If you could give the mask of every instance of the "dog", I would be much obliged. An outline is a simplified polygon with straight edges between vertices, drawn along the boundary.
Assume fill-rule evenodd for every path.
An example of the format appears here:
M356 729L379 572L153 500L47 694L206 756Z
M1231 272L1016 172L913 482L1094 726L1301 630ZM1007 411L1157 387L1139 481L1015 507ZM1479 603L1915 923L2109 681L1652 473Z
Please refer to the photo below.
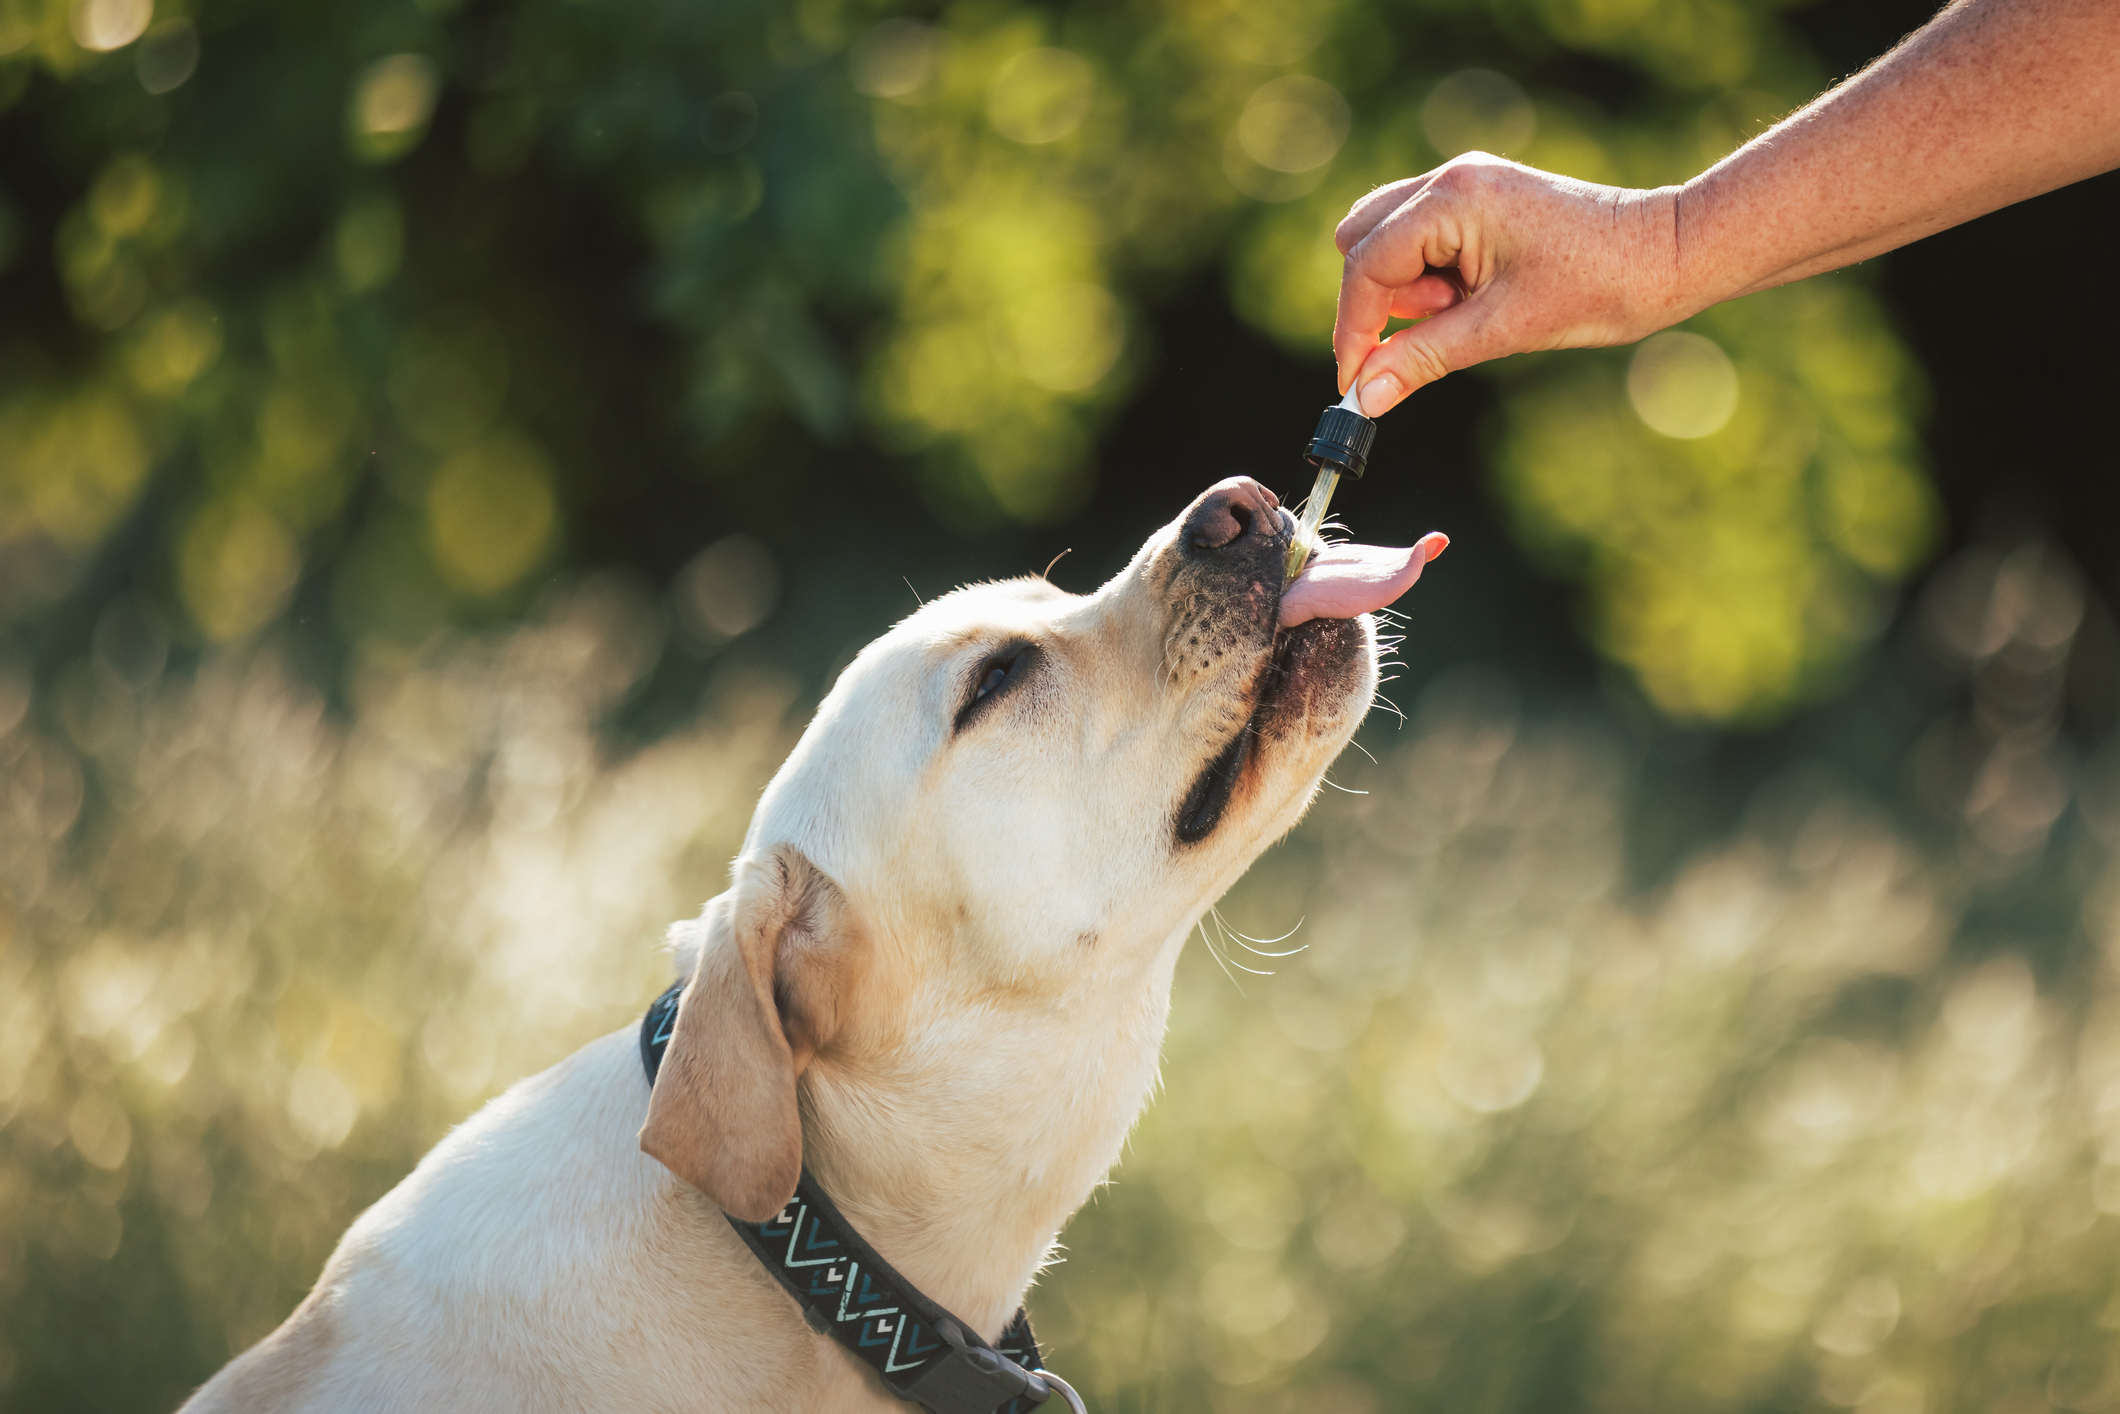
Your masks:
M928 603L863 650L839 678L760 800L726 890L671 933L683 997L652 1089L630 1025L511 1088L455 1130L350 1227L310 1293L281 1327L223 1369L183 1407L192 1414L265 1411L844 1411L904 1409L873 1372L812 1327L731 1224L782 1218L803 1168L904 1278L989 1340L1007 1325L1068 1219L1109 1172L1155 1083L1175 961L1199 918L1268 844L1294 825L1368 709L1378 681L1378 639L1368 613L1306 618L1282 578L1295 521L1264 487L1241 477L1210 488L1095 593L1077 597L1036 577L970 586ZM1332 590L1333 556L1319 556L1308 612L1394 596L1412 581L1402 572Z

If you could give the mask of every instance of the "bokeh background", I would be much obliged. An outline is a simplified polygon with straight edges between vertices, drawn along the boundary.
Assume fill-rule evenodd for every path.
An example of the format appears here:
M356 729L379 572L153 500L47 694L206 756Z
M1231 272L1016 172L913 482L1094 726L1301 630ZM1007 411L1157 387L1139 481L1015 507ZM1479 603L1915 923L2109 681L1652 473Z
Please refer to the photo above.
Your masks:
M482 1099L635 1016L666 979L659 932L717 890L753 800L841 662L922 596L974 577L1039 571L1086 590L1211 479L1242 471L1299 495L1298 450L1331 391L1332 223L1368 187L1477 147L1592 179L1656 185L1689 175L1927 18L1902 0L964 0L905 9L850 0L0 0L0 1406L27 1411L163 1409L288 1312L349 1220ZM2104 1410L2120 1396L2120 701L2116 182L2100 178L1853 270L1712 311L1634 349L1522 358L1426 389L1383 424L1376 466L1339 507L1363 539L1449 530L1454 548L1410 599L1399 679L1309 820L1228 898L1182 966L1162 1100L1031 1301L1054 1358L1102 1411Z

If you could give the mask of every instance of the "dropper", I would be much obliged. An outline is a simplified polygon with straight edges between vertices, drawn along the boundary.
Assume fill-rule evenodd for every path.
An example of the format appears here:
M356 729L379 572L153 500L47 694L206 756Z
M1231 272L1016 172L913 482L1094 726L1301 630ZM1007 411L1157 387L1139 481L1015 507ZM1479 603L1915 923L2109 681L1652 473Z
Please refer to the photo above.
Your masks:
M1317 476L1288 552L1284 581L1292 581L1302 572L1341 475L1361 479L1375 435L1375 423L1361 412L1356 388L1351 385L1341 403L1323 411L1304 458L1317 468Z

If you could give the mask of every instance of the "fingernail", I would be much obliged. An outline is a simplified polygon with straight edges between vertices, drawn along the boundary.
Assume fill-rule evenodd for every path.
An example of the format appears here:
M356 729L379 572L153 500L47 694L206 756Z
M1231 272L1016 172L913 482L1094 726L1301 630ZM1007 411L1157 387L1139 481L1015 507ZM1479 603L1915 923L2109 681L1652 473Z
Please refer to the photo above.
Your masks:
M1364 415L1373 419L1379 416L1403 397L1401 385L1393 374L1381 374L1362 385L1361 400Z
M1449 537L1439 532L1433 532L1423 538L1423 543L1428 546L1424 556L1424 564L1432 562L1442 554L1450 545Z

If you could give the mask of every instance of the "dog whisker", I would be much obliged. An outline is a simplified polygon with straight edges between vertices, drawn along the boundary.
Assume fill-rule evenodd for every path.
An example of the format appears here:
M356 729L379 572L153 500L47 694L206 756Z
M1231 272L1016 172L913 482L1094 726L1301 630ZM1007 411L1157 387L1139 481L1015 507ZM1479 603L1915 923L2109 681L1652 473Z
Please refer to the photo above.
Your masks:
M1236 961L1228 945L1233 937L1239 941L1237 945L1260 956L1272 956L1269 954L1259 953L1246 942L1243 935L1230 928L1217 909L1209 909L1218 929L1222 932L1224 940L1224 952L1232 964L1242 970L1253 975L1270 977L1276 975L1273 971L1250 968L1244 964Z
M1289 933L1273 939L1261 939L1244 934L1229 924L1224 916L1220 914L1219 905L1210 905L1209 914L1226 937L1234 937L1253 944L1263 943L1270 944L1283 941L1301 926L1301 920Z
M1282 957L1291 956L1306 950L1309 945L1305 944L1297 948L1281 952L1264 952L1252 944L1271 946L1293 937L1301 928L1306 919L1302 918L1287 932L1273 939L1252 938L1231 927L1219 912L1218 907L1209 909L1226 938L1233 937L1245 945L1246 950L1262 957Z
M1210 910L1217 928L1223 935L1224 941L1223 953L1226 963L1253 976L1270 977L1277 975L1271 970L1255 969L1235 960L1228 946L1232 932L1216 910ZM1237 945L1260 956L1272 956L1272 954L1257 953L1257 950L1240 941Z
M1211 914L1219 931L1223 933L1225 944L1223 951L1225 959L1232 966L1251 975L1269 977L1275 974L1270 971L1255 969L1235 960L1228 947L1229 931L1217 911L1210 909Z
M1239 993L1240 998L1245 996L1242 987L1231 970L1228 962L1215 947L1204 920L1197 925L1204 944Z

